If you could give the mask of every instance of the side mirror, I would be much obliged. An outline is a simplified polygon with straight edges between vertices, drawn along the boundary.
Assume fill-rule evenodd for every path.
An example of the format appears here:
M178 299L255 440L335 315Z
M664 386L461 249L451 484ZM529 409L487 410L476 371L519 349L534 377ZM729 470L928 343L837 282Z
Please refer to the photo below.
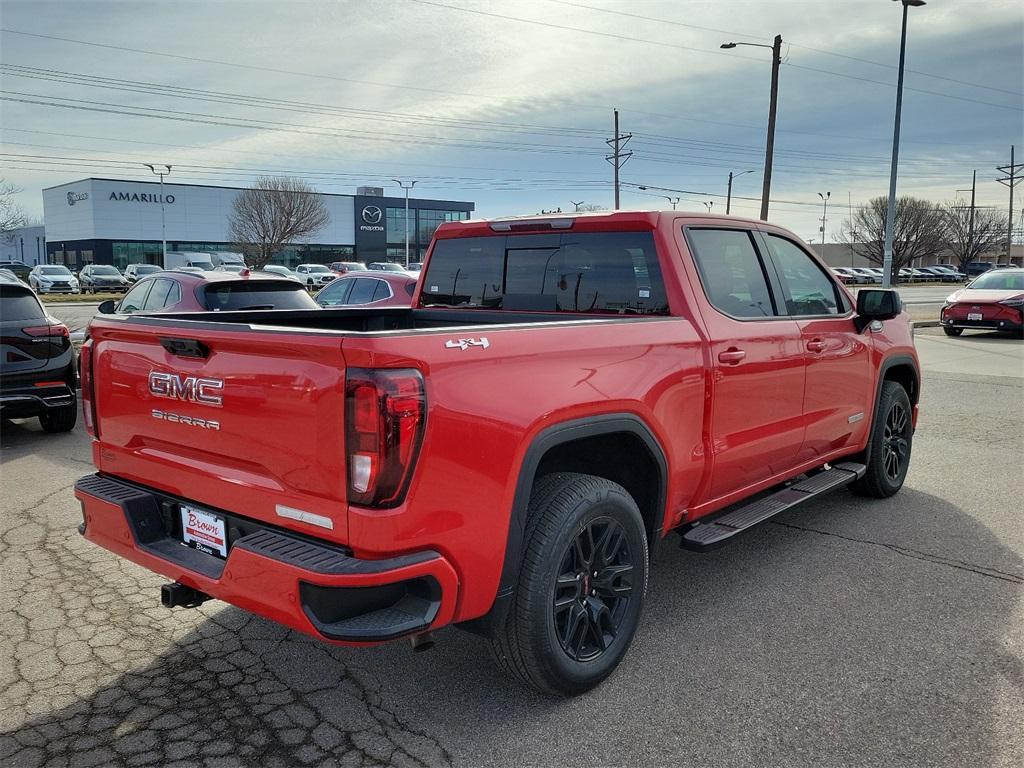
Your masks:
M98 312L102 314L114 314L117 310L116 301L108 299L100 303L98 307Z
M882 321L894 318L902 312L902 301L896 290L888 289L875 289L863 288L857 294L857 301L855 322L858 332L862 330L873 321Z

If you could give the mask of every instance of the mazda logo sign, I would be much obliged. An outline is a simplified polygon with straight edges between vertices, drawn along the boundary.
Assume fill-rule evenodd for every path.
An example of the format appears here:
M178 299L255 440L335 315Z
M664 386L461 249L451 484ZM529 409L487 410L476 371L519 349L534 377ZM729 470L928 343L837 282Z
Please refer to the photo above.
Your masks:
M366 206L362 209L361 216L364 222L368 224L374 225L378 224L382 221L383 215L381 208L374 206Z

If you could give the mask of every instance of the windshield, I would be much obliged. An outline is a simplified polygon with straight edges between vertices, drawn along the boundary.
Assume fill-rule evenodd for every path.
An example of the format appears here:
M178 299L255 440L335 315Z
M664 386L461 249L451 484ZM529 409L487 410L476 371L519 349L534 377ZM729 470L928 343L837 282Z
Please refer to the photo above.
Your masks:
M236 263L228 263L220 265L221 270L226 271L239 272L245 269L245 265Z
M326 266L322 265L308 265L308 271L311 272L321 273L324 272L331 272Z
M970 289L1012 291L1024 291L1024 271L997 270L989 272L979 277L968 286Z
M374 269L382 271L395 271L400 272L405 271L403 267L396 263L376 263L372 265Z
M319 307L300 284L290 280L261 280L220 283L207 286L204 293L206 309L217 311L232 311L254 309L315 309Z
M104 266L93 266L92 270L93 274L101 275L120 276L120 274L114 267L110 266Z
M155 265L136 265L135 270L137 274L149 274L161 271L161 268Z
M43 266L39 268L39 272L45 275L68 276L72 273L64 266Z
M365 265L359 262L339 262L337 267L351 271L358 271L367 269Z
M423 306L453 306L499 308L513 310L632 314L668 314L668 303L651 232L610 232L491 236L439 240L436 244L430 265L421 280L423 287L420 300Z

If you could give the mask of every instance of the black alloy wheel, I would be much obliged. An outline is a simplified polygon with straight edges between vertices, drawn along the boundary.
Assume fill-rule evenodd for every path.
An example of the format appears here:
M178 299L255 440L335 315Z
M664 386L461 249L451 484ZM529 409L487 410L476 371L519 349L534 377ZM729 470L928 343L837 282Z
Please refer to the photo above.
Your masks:
M887 478L893 482L897 482L905 471L910 456L910 418L908 413L901 403L895 401L892 405L886 418L883 434L884 446L884 467Z
M572 541L563 555L554 590L552 613L561 649L575 662L589 662L600 656L615 639L633 592L633 559L625 532L620 524L611 518L598 518L589 522Z

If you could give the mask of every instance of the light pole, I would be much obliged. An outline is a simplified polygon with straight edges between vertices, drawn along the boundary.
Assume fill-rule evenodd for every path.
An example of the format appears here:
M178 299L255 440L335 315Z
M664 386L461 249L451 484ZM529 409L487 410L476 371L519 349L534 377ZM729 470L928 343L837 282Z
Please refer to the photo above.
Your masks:
M714 201L706 201L703 203L709 213L711 212L714 204Z
M825 246L825 233L827 209L828 202L831 193L829 191L823 194L819 192L818 195L823 201L823 211L821 231L822 235L822 245Z
M164 177L170 174L172 165L163 165L164 170L159 170L152 164L143 164L150 169L153 174L159 176L160 182L161 229L162 237L162 261L161 266L166 266L166 250L165 219L163 183Z
M895 218L897 172L903 88L907 22L909 6L918 7L926 5L925 0L893 0L902 3L902 22L894 131L889 193L887 205L883 259L883 288L888 288L892 286L893 256L893 245Z
M719 48L730 49L740 46L763 47L772 49L772 68L770 92L770 100L763 183L760 219L767 222L769 203L775 130L777 110L779 69L781 62L781 55L782 35L776 35L772 45L749 43L723 43Z
M408 183L408 185L397 179L391 179L405 191L405 267L408 268L409 264L409 225L408 221L409 209L409 196L410 190L418 183L414 180Z
M677 210L677 206L681 199L680 197L663 196L671 203L673 211Z
M731 208L731 198L732 186L734 178L738 178L740 176L755 172L752 170L747 170L736 174L731 171L729 172L727 194L727 201L726 214L729 215Z
M575 212L579 212L579 210L580 206L584 204L585 201L578 201L580 202L572 201L570 199L570 203L574 205Z

